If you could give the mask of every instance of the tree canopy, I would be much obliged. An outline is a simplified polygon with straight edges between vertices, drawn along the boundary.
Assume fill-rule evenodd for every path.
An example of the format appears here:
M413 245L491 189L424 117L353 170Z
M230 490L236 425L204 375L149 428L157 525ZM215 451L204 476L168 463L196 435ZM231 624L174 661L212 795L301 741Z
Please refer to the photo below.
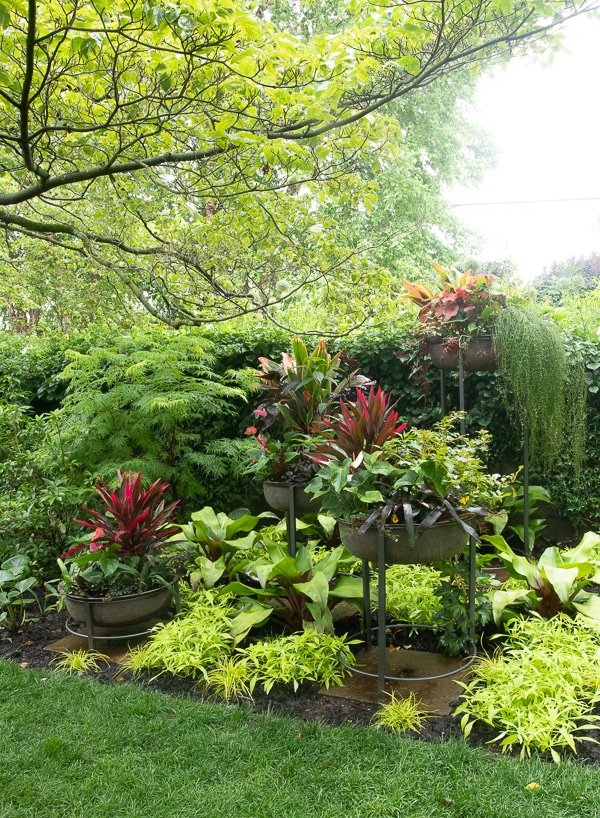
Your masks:
M89 3L76 0L0 0L0 214L13 264L19 260L25 239L43 240L116 274L150 313L174 327L258 312L267 315L305 286L324 280L335 290L351 288L357 314L366 315L374 281L383 272L364 255L367 244L325 217L315 204L332 200L367 206L372 192L363 168L367 162L372 174L389 169L402 146L402 127L385 107L459 70L472 69L534 46L547 47L549 35L567 18L595 9L598 0L425 0L411 3L346 0L338 4L335 30L306 26L291 34L264 7L239 0L98 0ZM297 15L312 3L294 3Z

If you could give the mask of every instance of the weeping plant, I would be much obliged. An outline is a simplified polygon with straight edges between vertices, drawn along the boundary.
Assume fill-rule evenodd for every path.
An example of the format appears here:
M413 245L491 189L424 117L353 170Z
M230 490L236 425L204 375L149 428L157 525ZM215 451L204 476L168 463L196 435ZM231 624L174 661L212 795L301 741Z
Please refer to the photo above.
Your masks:
M584 452L586 389L585 372L581 360L570 360L559 330L551 321L532 308L509 306L496 317L493 330L494 347L498 362L499 384L507 409L521 432L528 430L531 461L544 473L549 473L562 451L568 451L576 475L580 470Z

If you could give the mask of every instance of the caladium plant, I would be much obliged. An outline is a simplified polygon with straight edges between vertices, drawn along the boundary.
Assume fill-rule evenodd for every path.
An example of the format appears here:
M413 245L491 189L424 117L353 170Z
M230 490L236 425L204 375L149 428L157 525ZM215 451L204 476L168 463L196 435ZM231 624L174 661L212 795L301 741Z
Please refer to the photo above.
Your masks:
M479 274L463 273L454 269L447 270L439 265L434 265L440 279L439 290L433 290L427 286L419 283L401 282L407 293L403 296L420 307L418 319L424 335L446 338L471 337L490 332L494 317L507 306L507 296L501 291L498 278L490 274Z

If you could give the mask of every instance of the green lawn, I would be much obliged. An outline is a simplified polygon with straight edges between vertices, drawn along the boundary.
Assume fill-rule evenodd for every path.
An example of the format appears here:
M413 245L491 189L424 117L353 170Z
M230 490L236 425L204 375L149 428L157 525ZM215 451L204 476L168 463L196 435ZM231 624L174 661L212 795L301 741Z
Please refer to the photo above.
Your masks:
M570 761L560 768L537 759L520 762L453 741L437 745L394 737L370 728L333 728L255 713L243 708L172 698L128 684L105 686L93 680L25 669L0 660L0 734L2 738L0 773L0 818L210 818L496 818L580 818L584 815L596 816L600 797L600 769ZM524 786L535 780L541 789L528 792Z

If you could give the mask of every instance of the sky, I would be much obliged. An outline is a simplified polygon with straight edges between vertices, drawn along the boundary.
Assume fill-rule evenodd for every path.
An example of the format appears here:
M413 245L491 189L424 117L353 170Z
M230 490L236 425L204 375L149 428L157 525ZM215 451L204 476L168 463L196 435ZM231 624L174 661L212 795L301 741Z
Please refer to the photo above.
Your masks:
M484 237L479 257L486 260L512 259L521 278L528 280L540 274L554 261L600 253L600 21L585 17L570 21L564 28L564 45L569 51L556 54L548 67L524 57L513 61L505 68L498 67L480 80L473 118L489 132L498 150L498 163L477 188L455 188L448 193L449 200L458 206L456 212L466 225ZM596 201L538 202L550 199L591 199ZM537 203L504 205L480 203L529 202Z

